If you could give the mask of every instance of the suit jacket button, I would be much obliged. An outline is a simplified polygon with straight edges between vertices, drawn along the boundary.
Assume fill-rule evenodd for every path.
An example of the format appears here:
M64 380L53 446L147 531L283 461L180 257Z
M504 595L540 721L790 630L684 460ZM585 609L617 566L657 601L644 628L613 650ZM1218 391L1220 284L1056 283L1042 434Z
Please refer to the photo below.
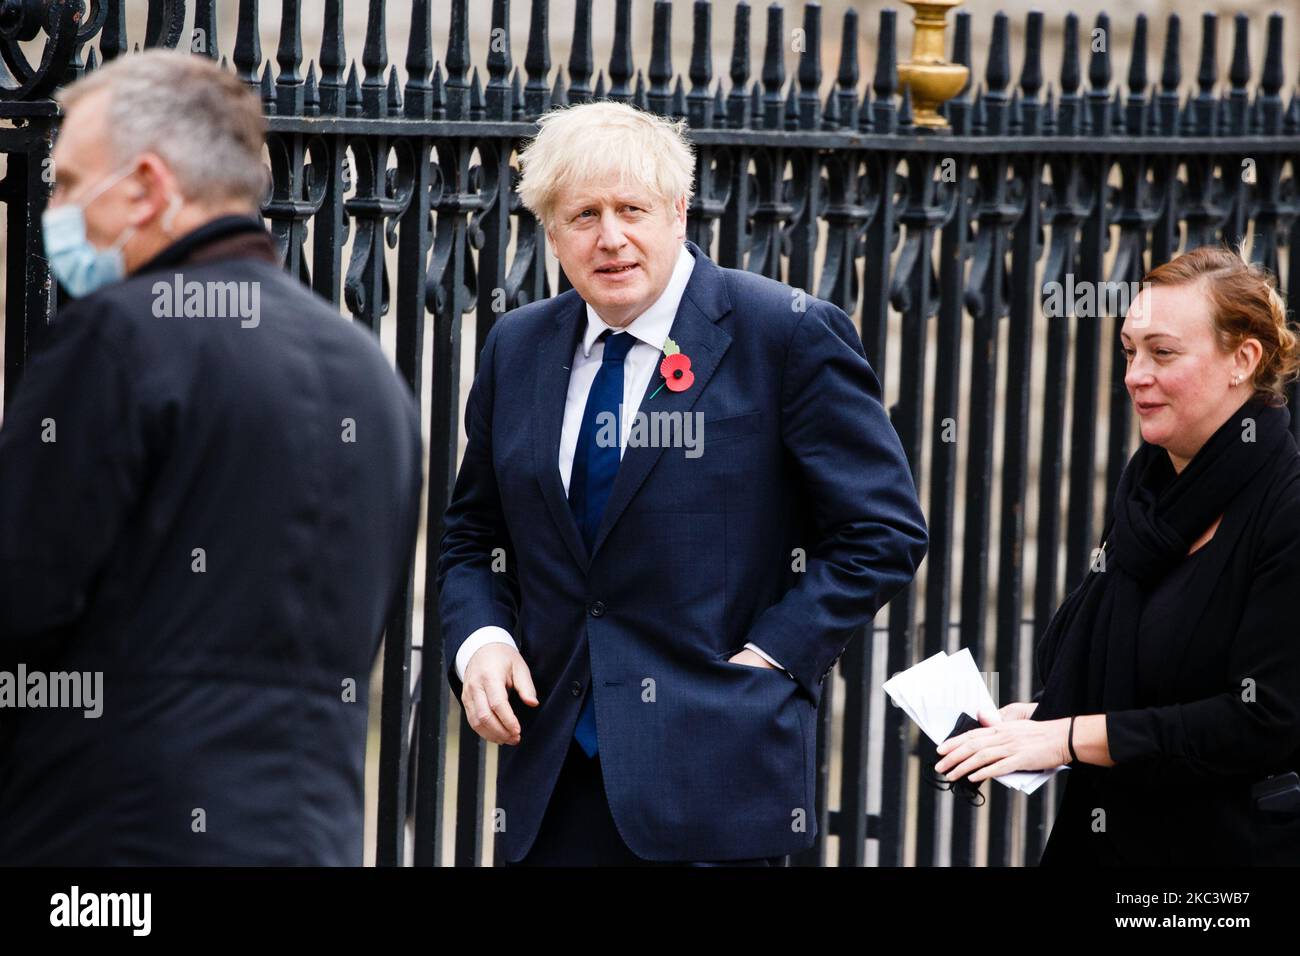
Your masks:
M599 601L594 601L589 607L589 613L594 617L601 617L605 612L605 606L603 602Z
M575 680L571 682L571 693L574 697L578 697L582 695L583 686L580 681Z

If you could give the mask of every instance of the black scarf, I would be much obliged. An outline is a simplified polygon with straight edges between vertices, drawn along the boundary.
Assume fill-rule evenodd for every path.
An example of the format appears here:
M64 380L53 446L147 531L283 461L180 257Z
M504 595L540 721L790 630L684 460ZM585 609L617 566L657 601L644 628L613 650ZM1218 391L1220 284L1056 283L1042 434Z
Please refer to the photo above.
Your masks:
M1135 686L1138 625L1147 596L1265 464L1279 451L1289 432L1290 412L1257 396L1247 401L1216 431L1179 474L1175 472L1165 448L1143 442L1127 464L1119 482L1101 559L1094 559L1086 577L1058 609L1036 646L1036 666L1045 686L1033 716L1037 721L1137 707ZM1188 631L1192 628L1201 606L1191 600L1182 609ZM1253 429L1254 442L1242 439Z

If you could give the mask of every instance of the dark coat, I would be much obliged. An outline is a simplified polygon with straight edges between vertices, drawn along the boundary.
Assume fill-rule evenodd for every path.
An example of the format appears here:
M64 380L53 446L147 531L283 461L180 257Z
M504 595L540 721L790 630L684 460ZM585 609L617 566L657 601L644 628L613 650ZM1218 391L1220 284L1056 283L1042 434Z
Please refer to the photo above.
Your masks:
M480 626L499 625L515 636L542 703L533 709L510 697L522 727L521 744L500 748L497 795L505 860L516 863L529 851L562 766L588 685L594 694L601 764L610 809L625 844L640 857L655 860L716 860L778 856L804 850L815 840L816 713L823 680L857 630L912 577L927 547L927 532L904 451L880 400L880 388L850 319L836 306L808 296L804 312L793 307L790 287L750 273L720 268L688 241L696 263L669 334L690 360L695 382L682 392L662 389L653 375L640 410L703 414L703 455L688 458L684 448L627 447L590 556L569 507L557 461L572 356L587 315L576 290L503 315L486 338L466 414L468 444L447 515L438 568L442 625L452 687L461 693L453 662L459 645ZM784 665L791 674L727 662L750 641ZM493 572L493 551L505 548L506 571ZM796 570L795 547L806 551L806 570Z
M413 549L422 472L417 405L370 335L279 268L272 241L257 219L224 216L181 238L133 275L63 308L47 347L30 362L0 433L0 670L103 672L103 713L95 720L74 709L0 710L0 862L24 864L361 864L368 683L384 623ZM260 319L156 317L155 283L171 283L179 271L185 280L258 283ZM56 442L40 440L45 419L56 421ZM355 442L344 441L344 418L355 421ZM355 682L355 702L344 701L346 682Z
M1170 573L1172 593L1154 593L1150 599L1168 608L1195 602L1204 607L1190 633L1160 626L1161 615L1144 616L1139 635L1137 686L1143 706L1105 714L1113 769L1085 765L1070 771L1065 794L1042 861L1044 865L1300 865L1300 814L1276 815L1254 809L1250 785L1273 773L1300 769L1300 642L1294 622L1300 591L1300 455L1289 435L1280 451L1230 503L1212 539L1180 569ZM1105 831L1098 834L1094 821L1105 820ZM1254 695L1243 707L1243 693Z

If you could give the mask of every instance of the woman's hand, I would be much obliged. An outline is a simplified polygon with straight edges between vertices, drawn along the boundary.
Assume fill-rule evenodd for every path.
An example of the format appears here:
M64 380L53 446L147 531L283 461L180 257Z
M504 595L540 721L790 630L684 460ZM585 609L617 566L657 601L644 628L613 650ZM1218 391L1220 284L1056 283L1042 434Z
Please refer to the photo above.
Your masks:
M1068 743L1069 718L1047 721L1037 721L1006 715L1023 712L1031 713L1036 704L1010 704L998 714L979 713L981 727L942 742L936 749L943 756L935 768L952 782L967 775L972 783L1014 771L1033 771L1050 769L1069 762Z
M1037 706L1037 702L1017 702L1006 705L998 711L1002 720L1007 720L1030 719Z

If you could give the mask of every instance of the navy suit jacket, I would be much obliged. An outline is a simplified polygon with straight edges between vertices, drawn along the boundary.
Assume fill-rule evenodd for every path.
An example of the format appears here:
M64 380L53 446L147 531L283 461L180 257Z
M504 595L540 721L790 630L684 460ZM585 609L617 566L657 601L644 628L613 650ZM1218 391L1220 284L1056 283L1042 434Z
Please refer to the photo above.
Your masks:
M880 401L880 388L851 321L840 308L765 277L719 267L688 241L696 263L669 334L691 361L694 383L682 392L661 388L640 410L703 413L703 455L687 457L687 449L628 445L590 555L570 510L557 461L571 361L587 320L584 302L574 290L502 315L485 339L466 412L468 443L448 511L437 569L441 620L452 688L462 693L453 663L460 644L478 627L497 624L512 633L528 665L541 703L533 709L510 697L522 727L520 744L500 748L497 796L505 860L517 862L530 850L570 743L586 688L592 686L605 791L619 833L632 852L651 860L721 860L784 855L810 847L815 836L815 719L823 681L858 628L911 579L927 548L927 531L903 449ZM791 674L727 661L751 641L783 664ZM496 547L506 552L505 571L492 570ZM644 395L651 396L663 381L656 372Z

